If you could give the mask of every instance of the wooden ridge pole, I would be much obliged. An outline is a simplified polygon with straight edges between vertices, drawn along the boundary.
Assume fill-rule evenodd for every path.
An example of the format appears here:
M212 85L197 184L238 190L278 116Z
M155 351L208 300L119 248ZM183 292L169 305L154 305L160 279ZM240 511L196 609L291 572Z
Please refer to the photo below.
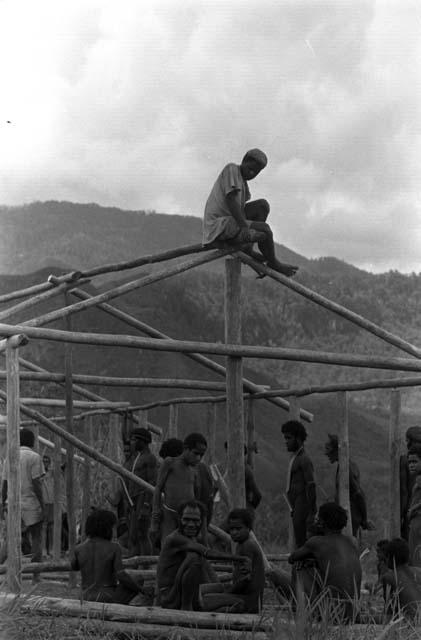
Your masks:
M327 364L354 367L385 369L404 371L421 371L421 361L414 359L392 357L370 356L358 354L344 354L304 349L294 349L275 347L268 347L234 344L224 344L212 342L202 342L178 340L169 340L145 338L139 336L66 331L21 325L9 325L0 323L0 334L7 336L14 335L18 332L24 332L30 338L82 344L112 346L160 351L187 353L201 353L212 354L237 358L257 358L304 362L318 364Z
M338 399L340 410L340 416L338 439L338 454L339 476L339 501L341 506L347 511L348 517L347 525L343 532L348 535L352 535L352 527L350 503L349 484L349 423L348 400L347 392L338 392Z
M74 449L71 443L68 443L67 449L65 478L66 484L67 517L68 521L68 532L69 554L73 555L76 542L76 525L75 502L75 485L74 462ZM73 383L72 379L73 359L72 344L65 343L64 357L65 383L65 396L66 426L68 433L74 435L73 410ZM76 572L71 572L69 578L69 586L73 588L76 584ZM72 319L69 317L65 317L65 327L68 332L72 332ZM65 296L65 304L67 305L69 301L67 293Z
M7 550L8 564L6 584L9 591L13 593L19 593L21 589L21 478L20 455L20 438L19 434L20 426L19 381L19 347L20 339L11 337L8 341L6 350L7 380L7 485L8 489L7 528Z
M227 401L226 405L227 413L227 440L228 444L227 459L227 479L233 506L238 507L246 507L245 494L244 438L244 427L243 420L244 414L242 380L242 358L229 356L226 363ZM241 344L241 261L235 258L226 258L225 264L225 341L229 344Z
M101 302L105 302L140 288L182 273L200 265L208 263L216 260L223 256L227 255L231 252L227 250L220 251L218 250L213 250L204 255L198 256L189 260L168 267L111 289L86 300L76 303L67 305L61 308L24 322L25 326L38 327L43 326L59 319L64 318L92 307ZM55 278L50 275L50 280L55 282Z
M169 414L168 437L170 438L178 438L178 406L173 404L169 404Z
M413 345L352 311L339 304L334 302L319 294L309 289L291 278L289 278L258 262L243 252L237 252L243 262L247 264L257 271L268 276L311 301L346 319L379 338L405 352L418 358L421 358L421 350Z
M99 309L112 316L120 320L126 324L151 337L159 339L170 340L170 336L163 333L150 326L127 313L120 310L113 306L106 303L102 303L97 305ZM226 371L225 367L201 354L189 353L184 353L185 356L197 362L207 368L224 377L226 376ZM289 407L288 402L282 398L272 397L267 400L277 406L287 411ZM244 388L251 392L260 392L262 387L245 378L243 380ZM83 300L92 299L91 295L79 288L74 288L71 292L73 296ZM301 418L307 422L311 422L313 418L312 414L306 411L301 411Z
M390 474L389 479L389 538L400 537L400 495L399 491L400 481L400 422L401 396L399 390L392 390L390 397L389 443Z

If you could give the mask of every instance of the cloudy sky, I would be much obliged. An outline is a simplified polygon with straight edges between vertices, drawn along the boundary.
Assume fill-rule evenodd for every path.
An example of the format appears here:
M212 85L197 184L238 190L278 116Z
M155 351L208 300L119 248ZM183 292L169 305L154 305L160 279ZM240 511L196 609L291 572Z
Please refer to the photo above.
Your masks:
M230 0L132 0L0 0L0 64L2 84L0 107L0 204L19 204L36 200L56 199L199 216L215 177L228 161L238 162L249 147L261 147L269 157L269 165L250 185L253 197L268 197L272 208L271 223L278 241L307 256L333 255L374 271L393 269L421 271L421 70L421 5L418 0L351 0Z

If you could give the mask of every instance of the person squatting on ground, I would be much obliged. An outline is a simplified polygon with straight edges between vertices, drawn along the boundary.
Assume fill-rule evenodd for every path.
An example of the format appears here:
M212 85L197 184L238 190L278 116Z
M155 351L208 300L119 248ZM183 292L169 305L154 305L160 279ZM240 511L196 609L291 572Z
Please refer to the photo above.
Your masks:
M324 534L311 537L298 549L291 554L288 561L297 567L296 577L297 583L294 588L296 594L299 583L307 598L312 602L318 602L322 612L324 607L328 603L330 614L341 620L351 620L355 614L355 607L360 596L362 572L357 545L354 539L341 533L347 523L347 512L336 503L332 502L320 506L318 514L318 524ZM320 597L325 592L328 602L323 603Z
M373 525L367 520L367 509L366 498L360 484L360 474L358 466L351 458L349 461L349 492L352 527L352 534L356 537L360 529L369 530L373 530ZM335 502L339 505L339 473L338 450L338 437L334 434L328 434L328 440L325 444L325 453L331 464L337 463L335 479Z
M258 149L252 149L246 153L240 165L233 163L227 164L219 175L210 193L205 206L203 229L203 245L217 245L221 241L236 245L258 243L261 255L251 250L246 251L253 257L267 263L268 266L288 276L295 275L297 267L282 263L276 258L273 236L270 226L266 222L270 209L269 203L264 199L248 202L251 198L247 182L255 178L267 164L267 158L264 152Z
M400 456L400 503L401 525L401 537L408 540L409 531L408 516L408 511L411 499L412 490L416 476L409 472L408 461L408 454L404 454ZM406 443L408 452L412 446L421 445L421 426L412 426L406 430Z
M383 585L385 601L389 613L393 615L399 615L402 613L406 616L412 619L416 618L419 623L421 608L421 570L417 567L413 567L409 565L409 547L407 541L401 538L395 538L388 542L382 549L383 555L379 567L380 579Z
M305 543L308 530L313 524L317 509L316 502L316 491L313 465L304 448L304 443L307 437L306 429L301 422L293 420L283 424L281 429L284 436L287 451L291 453L291 458L288 471L286 494L290 507L296 548L300 547Z
M21 481L21 507L22 529L23 535L29 538L31 546L32 562L40 562L42 558L42 530L45 513L42 486L42 479L44 472L41 456L33 450L35 439L34 433L30 429L24 428L20 430L20 459ZM7 482L7 471L8 463L6 458L3 472L2 495L2 513L5 512L8 491ZM8 554L5 547L0 554L0 563L4 563Z
M421 443L416 445L412 445L408 451L407 458L408 469L411 479L411 493L406 520L407 522L409 552L410 564L413 566L421 567Z
M130 481L128 491L132 505L128 511L129 549L129 555L152 555L152 547L149 532L151 526L152 504L152 496L150 491ZM156 457L150 450L149 446L152 440L151 434L146 428L136 427L130 432L130 439L134 457L131 461L131 472L152 485L156 485L158 470L158 465Z
M246 562L234 563L233 577L232 584L224 585L220 583L207 584L200 586L200 603L203 610L209 611L247 613L259 613L262 608L265 580L265 573L263 557L260 548L250 537L253 524L253 514L247 509L233 509L228 516L228 530L232 540L236 545L235 554L242 557L246 558Z
M197 467L201 461L207 449L207 441L201 433L191 433L184 440L182 454L175 458L166 457L160 469L153 497L151 535L154 539L159 536L162 544L166 537L173 531L177 529L179 520L177 512L181 504L187 501L195 500L200 492L200 481L197 471Z
M72 570L81 572L81 578L82 596L85 600L102 602L127 604L138 594L142 592L143 586L143 579L137 576L133 577L137 573L125 571L122 564L122 553L119 544L111 541L113 536L113 530L117 522L116 516L110 511L104 510L95 510L87 518L85 526L85 532L88 538L86 541L76 546L70 561Z

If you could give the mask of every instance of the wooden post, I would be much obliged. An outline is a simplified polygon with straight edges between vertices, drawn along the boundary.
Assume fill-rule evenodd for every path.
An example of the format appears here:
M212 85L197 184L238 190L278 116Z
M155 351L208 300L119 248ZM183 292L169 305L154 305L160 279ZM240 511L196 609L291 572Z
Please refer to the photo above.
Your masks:
M81 535L83 542L86 538L85 529L86 518L88 517L91 505L91 462L88 458L83 468L82 501L81 524ZM83 432L85 435L85 440L88 445L92 446L94 441L93 426L93 416L87 416L83 422Z
M53 462L54 501L53 512L53 546L52 553L54 561L59 561L61 554L61 540L62 518L62 497L63 487L61 465L61 440L59 436L53 433L52 438L54 443Z
M254 404L253 400L249 399L247 403L248 407L247 418L247 462L253 470L254 467L255 441L255 419Z
M74 472L74 447L68 443L67 447L65 481L66 479L66 491L67 511L69 554L73 553L76 542L75 493L74 492L75 481ZM68 433L74 435L73 412L73 382L72 378L73 364L73 352L71 343L65 343L64 349L65 359L64 367L65 371L65 399L66 405L65 409L66 417L66 425ZM69 576L69 586L73 588L76 584L76 576L75 572L71 572ZM67 331L72 331L72 318L66 315L65 322L65 327ZM69 295L65 293L65 305L70 304Z
M399 493L400 477L400 420L401 398L400 391L396 389L391 391L390 400L389 442L390 475L389 480L389 527L388 538L400 537L400 497Z
M19 382L19 349L13 347L12 339L7 341L6 352L7 380L7 475L8 497L7 526L7 547L8 565L6 582L8 592L19 593L21 589L21 481L20 454L20 442L19 431L20 427Z
M35 439L34 446L34 451L36 451L39 455L40 451L39 434L39 426L38 424L34 424L32 428L31 426L31 430L33 431Z
M245 476L244 453L244 429L243 418L244 414L243 399L242 357L228 356L226 365L227 401L227 440L228 444L227 459L227 479L234 507L245 507ZM237 258L226 258L225 263L225 340L227 344L241 344L241 261Z
M340 412L340 418L338 438L338 453L339 475L339 504L347 511L348 517L348 522L344 532L348 535L352 535L352 528L349 489L349 427L348 404L348 397L347 392L339 392L338 397Z
M148 429L148 411L146 410L142 410L138 412L138 421L139 427L143 428Z
M210 466L216 462L215 457L215 451L217 423L217 409L216 404L208 403L206 405L206 437L208 445L207 454L207 464Z
M169 415L168 438L178 438L178 405L170 404L169 411Z

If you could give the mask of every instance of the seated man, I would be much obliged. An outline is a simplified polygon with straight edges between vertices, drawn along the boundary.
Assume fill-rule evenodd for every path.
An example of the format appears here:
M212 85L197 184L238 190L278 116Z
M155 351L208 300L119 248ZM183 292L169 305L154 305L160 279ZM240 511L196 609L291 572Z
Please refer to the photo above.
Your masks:
M142 592L143 579L136 576L136 572L127 572L123 569L121 549L117 543L111 541L113 536L113 529L117 522L115 515L111 512L106 510L96 510L87 517L85 530L88 539L75 547L74 554L71 560L71 568L76 571L80 569L82 580L82 592L84 600L102 602L128 604L138 593Z
M345 510L335 503L325 503L319 508L318 519L323 535L314 536L308 539L304 545L291 554L288 561L292 564L303 563L301 567L297 566L297 579L301 582L305 595L313 602L317 599L321 604L320 595L325 591L329 601L333 604L332 613L342 621L351 619L354 611L353 605L360 595L362 573L357 546L353 539L341 533L347 522L347 514ZM307 561L312 561L312 566L308 566Z
M157 583L159 604L164 608L187 610L198 610L199 585L210 581L211 576L216 576L206 559L208 555L208 549L197 541L204 520L206 516L204 506L195 500L191 500L180 505L178 513L179 519L179 527L165 538L159 558L157 570Z
M244 557L246 561L234 564L233 580L231 585L225 586L219 583L215 584L203 585L200 590L202 608L207 611L259 613L261 611L265 584L265 571L262 553L258 546L250 537L253 521L253 514L247 509L233 509L228 516L228 530L232 539L236 544L235 554Z
M217 246L221 241L240 246L246 243L251 244L257 241L261 254L248 250L251 256L265 263L271 268L288 276L295 275L297 267L279 262L275 254L275 248L272 231L266 221L270 210L269 203L263 199L250 202L250 193L247 182L257 176L267 163L267 156L260 149L252 149L247 152L240 165L233 163L226 165L218 177L207 200L205 207L203 229L203 245L215 244Z
M407 542L401 538L395 538L390 541L384 550L386 561L380 569L380 578L385 589L389 589L390 593L386 598L386 604L389 600L390 609L394 612L399 613L399 609L407 616L411 618L419 617L421 610L421 570L417 567L409 566L409 547Z

